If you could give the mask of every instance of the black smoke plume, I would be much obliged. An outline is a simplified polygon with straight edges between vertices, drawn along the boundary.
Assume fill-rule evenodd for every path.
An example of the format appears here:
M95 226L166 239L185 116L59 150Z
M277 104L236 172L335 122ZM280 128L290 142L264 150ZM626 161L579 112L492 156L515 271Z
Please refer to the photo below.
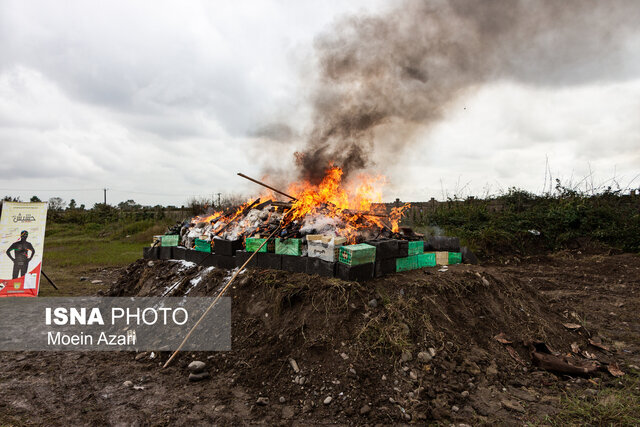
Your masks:
M625 61L625 43L640 21L640 0L442 0L438 1L404 1L381 15L349 17L341 21L316 41L315 47L320 68L317 82L312 92L313 124L303 149L295 154L301 177L317 183L330 162L344 168L345 174L370 165L376 146L384 145L387 151L401 153L416 129L427 127L442 118L446 108L455 100L487 82L502 80L513 80L533 85L556 86L572 85L601 80L629 78L637 73Z

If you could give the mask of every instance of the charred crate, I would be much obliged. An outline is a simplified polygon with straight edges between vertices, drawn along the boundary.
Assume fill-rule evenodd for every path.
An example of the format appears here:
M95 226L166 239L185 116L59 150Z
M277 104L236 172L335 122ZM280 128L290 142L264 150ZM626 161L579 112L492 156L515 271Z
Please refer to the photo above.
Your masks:
M213 246L216 254L220 255L229 256L234 256L236 251L243 249L242 240L238 239L233 241L219 238L214 238L213 242Z
M448 262L450 265L455 264L460 264L462 261L462 254L459 252L448 252Z
M436 258L435 253L421 253L423 254L416 255L417 263L417 268L434 267L436 266Z
M164 235L162 236L161 237L161 246L164 247L170 247L177 246L179 243L179 236L177 235Z
M422 254L424 251L424 242L422 241L409 241L408 244L408 256Z
M351 266L341 263L336 263L336 269L335 273L336 277L346 281L365 281L370 279L374 277L374 268L375 268L373 263L369 263Z
M290 238L288 239L276 239L275 246L275 254L286 255L302 256L302 239L298 238Z
M271 253L275 252L275 239L270 239L261 249L260 246L268 239L264 238L246 238L245 243L246 252L267 252Z
M407 257L401 258L397 258L396 261L396 271L399 272L413 270L417 268L417 256L409 256Z
M202 252L211 252L211 244L209 241L195 238L195 245L194 249L197 251Z
M342 246L339 251L339 262L351 266L371 263L375 263L376 247L362 243L361 244Z

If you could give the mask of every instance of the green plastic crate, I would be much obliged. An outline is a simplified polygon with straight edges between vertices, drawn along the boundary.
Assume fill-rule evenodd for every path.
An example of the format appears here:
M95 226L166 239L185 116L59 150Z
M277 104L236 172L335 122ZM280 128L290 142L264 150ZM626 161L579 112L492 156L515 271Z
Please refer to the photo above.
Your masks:
M409 241L408 244L408 256L422 254L424 251L424 241Z
M360 244L344 246L342 246L339 251L339 262L352 266L376 262L375 261L376 249L374 246L363 243Z
M413 270L417 268L417 256L413 255L415 256L411 256L400 258L396 258L396 272L408 271Z
M247 252L260 252L267 253L265 252L273 253L275 250L275 243L274 239L270 239L261 249L260 246L268 239L264 238L246 238L245 243L245 248Z
M275 253L278 254L285 255L302 256L302 239L298 238L291 238L284 240L276 239L275 246Z
M210 253L211 251L211 242L206 240L198 239L196 237L195 242L195 250L197 251Z
M163 247L167 247L178 246L179 242L179 235L165 235L161 236L161 246Z
M417 262L417 268L434 267L436 266L436 257L435 253L425 253L417 255L416 254Z
M448 261L450 265L453 264L460 264L462 261L462 257L460 252L449 252L448 255Z

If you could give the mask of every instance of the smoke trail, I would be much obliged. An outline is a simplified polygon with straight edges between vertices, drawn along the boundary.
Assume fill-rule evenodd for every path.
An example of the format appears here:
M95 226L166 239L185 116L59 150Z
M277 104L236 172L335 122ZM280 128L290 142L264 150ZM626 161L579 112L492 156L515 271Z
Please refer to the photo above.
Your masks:
M343 167L346 173L368 166L377 144L392 145L399 153L415 130L437 122L451 102L487 82L499 80L514 80L534 85L565 85L586 83L598 79L617 79L629 77L636 71L626 68L624 43L640 21L640 1L618 0L603 2L592 0L441 0L437 1L406 1L381 16L350 17L336 24L332 30L318 39L315 46L320 67L318 80L312 94L313 124L304 149L295 155L301 177L316 182L321 178L327 165L331 162ZM376 138L386 127L394 130Z

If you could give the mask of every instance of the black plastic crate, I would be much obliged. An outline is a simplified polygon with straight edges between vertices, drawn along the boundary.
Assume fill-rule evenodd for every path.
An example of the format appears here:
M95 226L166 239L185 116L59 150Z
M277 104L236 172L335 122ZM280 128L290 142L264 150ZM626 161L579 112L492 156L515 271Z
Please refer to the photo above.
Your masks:
M376 259L375 263L374 272L375 277L381 277L387 275L392 274L396 272L396 258L391 258L387 259Z
M346 281L366 281L372 279L374 275L375 268L374 263L363 264L354 266L349 266L342 263L338 263L336 270L336 277Z
M228 256L216 254L213 256L215 260L215 265L219 268L229 269L233 269L236 268L236 257L234 256Z
M217 255L230 256L234 256L237 250L242 250L242 240L234 240L232 241L218 238L214 238L214 250Z
M186 258L186 248L182 247L174 247L172 253L172 259L179 260L185 260Z
M326 261L319 258L311 257L307 257L306 268L306 273L310 275L314 275L316 274L323 277L335 277L336 265L339 263Z
M190 249L186 249L185 252L185 258L183 258L187 261L193 262L197 264L201 263L210 253L207 253Z
M404 240L397 240L398 244L398 247L397 258L401 258L409 256L408 255L408 241Z
M159 249L158 258L163 260L172 259L172 257L173 247L160 247Z
M296 256L292 255L282 255L282 269L286 271L294 272L299 273L306 273L307 257Z
M253 253L251 252L247 252L243 250L238 250L240 251L237 251L235 256L236 262L236 267L242 267L246 261L250 258ZM250 262L245 268L257 268L258 264L257 263L257 257L253 257Z
M363 242L370 245L376 247L376 259L384 259L396 257L398 245L396 241L391 239L379 239L377 240L370 240Z
M204 267L218 267L218 261L216 258L215 254L209 253L203 253L205 256L197 263L200 265Z
M266 253L258 252L256 255L258 268L267 269L282 270L282 255L273 253Z
M146 259L152 259L150 260L158 259L159 253L159 247L144 247L143 250L143 258Z
M432 236L425 242L424 247L425 252L437 251L454 252L460 252L461 250L459 238L455 237L441 236Z

